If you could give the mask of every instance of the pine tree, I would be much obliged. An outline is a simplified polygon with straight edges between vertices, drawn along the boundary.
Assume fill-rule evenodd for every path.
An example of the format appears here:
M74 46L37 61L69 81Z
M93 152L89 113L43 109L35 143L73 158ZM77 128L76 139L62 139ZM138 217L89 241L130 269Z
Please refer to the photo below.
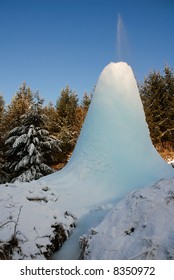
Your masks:
M92 93L89 95L85 92L82 98L81 104L82 105L78 107L77 114L77 118L79 125L78 123L79 129L79 134L80 132L85 119L87 113L90 105L91 103L92 97Z
M6 129L9 130L10 130L15 127L20 125L21 120L21 116L27 112L29 108L32 103L33 99L33 94L29 86L28 88L25 81L20 87L18 92L16 93L12 99L11 103L7 106L7 108L5 116L5 121Z
M48 105L43 108L43 112L46 116L47 118L46 129L48 129L48 131L49 131L51 135L55 135L60 132L61 128L61 123L58 113L56 109L51 102Z
M4 141L3 137L5 132L4 122L5 108L5 102L3 96L0 95L0 184L5 182L7 178L7 174L3 171L4 159Z
M87 112L88 111L92 98L92 94L89 95L85 92L83 96L81 104L82 104L82 107L87 114Z
M56 105L57 111L62 122L65 123L66 123L67 126L73 126L73 125L76 121L76 110L78 106L78 98L76 93L71 90L70 89L68 85L66 88L61 91L61 94L58 100Z
M144 81L139 87L142 100L145 112L147 122L149 127L150 133L151 138L154 145L162 155L165 150L171 150L174 155L174 76L172 71L169 67L165 67L163 73L157 72L152 72L146 77ZM166 160L168 156L164 155L164 157Z
M4 133L4 121L5 107L5 102L3 96L0 95L0 146L2 147L1 145L2 137Z
M23 114L21 117L21 125L16 127L10 131L7 135L6 144L8 148L7 151L7 163L5 166L6 170L11 174L10 179L11 182L20 181L22 182L37 179L45 175L52 173L53 169L49 167L46 163L49 157L51 158L51 153L53 149L59 149L59 141L50 136L48 131L43 128L45 121L45 117L42 112L42 105L43 101L40 99L38 93L35 96L36 101L33 101L27 113Z
M65 163L72 152L75 146L79 132L77 128L77 124L78 122L77 118L78 100L77 94L71 90L70 89L68 85L66 88L62 90L60 96L57 101L56 105L56 109L59 117L59 122L60 130L57 135L57 136L61 141L61 149L63 152L62 156L64 156L64 159L62 158Z

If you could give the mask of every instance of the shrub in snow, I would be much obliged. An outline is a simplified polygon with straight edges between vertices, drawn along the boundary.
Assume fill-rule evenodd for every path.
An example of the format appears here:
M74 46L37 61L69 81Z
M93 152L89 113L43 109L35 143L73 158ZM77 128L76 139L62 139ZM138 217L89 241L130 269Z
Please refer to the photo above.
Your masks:
M6 138L7 152L7 163L5 167L9 174L10 173L10 182L19 181L23 182L26 181L30 181L36 179L53 172L53 169L46 164L47 158L53 149L59 149L59 141L50 136L48 131L42 128L44 123L44 116L41 112L38 102L33 104L29 111L21 117L22 126L13 128L8 134Z

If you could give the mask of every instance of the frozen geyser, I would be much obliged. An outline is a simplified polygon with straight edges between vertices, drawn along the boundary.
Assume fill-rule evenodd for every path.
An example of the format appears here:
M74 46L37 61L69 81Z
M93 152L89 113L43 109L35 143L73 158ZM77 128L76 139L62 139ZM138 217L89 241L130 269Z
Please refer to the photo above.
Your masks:
M120 196L128 191L132 189L149 185L162 178L173 174L173 170L159 155L152 144L146 122L144 113L137 86L131 67L122 61L118 63L111 63L105 67L100 76L96 87L92 102L90 107L76 147L70 160L66 167L62 170L46 177L45 180L54 184L59 188L66 190L69 195L69 201L70 205L75 204L78 197L84 207L109 199Z

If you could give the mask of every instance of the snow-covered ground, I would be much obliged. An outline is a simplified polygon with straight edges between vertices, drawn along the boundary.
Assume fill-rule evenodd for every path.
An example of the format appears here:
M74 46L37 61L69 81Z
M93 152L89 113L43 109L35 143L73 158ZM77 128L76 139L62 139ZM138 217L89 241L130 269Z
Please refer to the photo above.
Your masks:
M84 259L105 259L109 260L116 259L174 259L174 219L173 215L174 211L174 179L168 180L161 180L152 186L134 191L130 193L118 203L112 209L102 223L95 228L92 229L92 233L83 237L84 255Z
M61 238L65 238L64 234L68 236L77 221L67 212L62 209L57 207L57 202L59 199L59 194L54 191L46 185L44 181L34 181L30 183L6 184L0 186L0 259L12 258L13 259L44 259L52 255L54 248L54 242L58 248L58 243L61 242ZM59 231L62 236L59 241L57 236L55 230Z
M13 259L43 259L51 257L54 250L55 230L61 234L62 227L66 235L72 234L62 247L53 257L55 259L78 259L79 257L89 259L174 259L174 178L161 180L152 186L132 191L114 205L107 203L90 210L81 216L78 221L66 210L67 206L58 208L58 202L62 195L50 187L42 180L24 184L12 184L0 185L0 211L1 215L0 228L0 259L4 259L10 257ZM78 226L73 229L74 225Z
M0 185L0 257L5 258L4 254L12 249L10 256L14 259L23 258L27 259L34 258L44 258L44 251L47 258L53 250L51 240L54 244L55 237L61 244L77 222L76 239L78 244L78 237L91 227L95 227L102 217L109 209L115 201L120 199L127 193L134 189L149 186L162 178L173 177L174 169L163 161L151 143L143 109L135 79L131 67L124 63L120 63L110 63L102 72L97 83L94 95L82 130L74 152L68 164L62 170L30 183ZM144 231L149 229L149 236L143 244L147 241L148 246L154 250L154 246L164 246L158 244L157 240L167 228L166 236L171 235L171 224L168 228L165 223L159 224L160 211L148 212L148 209L158 209L159 202L155 195L158 189L158 185L151 194L150 189L142 189L142 197L135 198L140 192L131 195L118 206L122 208L119 214L114 210L109 214L111 218L105 223L108 228L108 221L115 226L107 235L111 237L105 245L106 251L110 249L110 243L115 242L117 227L124 236L119 238L118 246L121 252L119 256L129 258L146 254L147 248L141 244L142 250L135 249L140 247L135 243L124 242L138 232L139 220L143 220ZM163 181L164 194L159 195L159 199L167 202L163 206L163 214L168 220L173 218L172 210L173 205L172 198L174 190L172 190L173 182L171 178L171 181ZM73 234L69 242L60 258L66 258L67 254L73 258L79 255L77 247L73 249ZM99 253L92 252L94 236L90 242L90 252L89 258L100 258ZM105 258L112 258L116 255L102 253ZM156 233L154 229L153 215L156 222ZM74 254L68 254L68 250L75 250ZM148 239L154 231L154 239ZM130 253L126 255L125 250L128 251L131 244ZM173 238L168 238L166 242L170 243ZM147 213L152 216L146 220ZM55 227L59 236L55 236ZM162 253L157 256L164 257ZM116 245L113 249L118 250ZM150 253L146 255L151 257ZM168 253L169 257L173 255Z

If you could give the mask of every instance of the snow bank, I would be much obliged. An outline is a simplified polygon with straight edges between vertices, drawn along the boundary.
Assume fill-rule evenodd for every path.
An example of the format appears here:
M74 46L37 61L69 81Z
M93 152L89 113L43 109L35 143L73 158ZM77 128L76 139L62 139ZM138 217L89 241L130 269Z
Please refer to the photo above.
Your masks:
M174 179L162 180L150 187L133 191L118 203L115 206L109 213L102 223L92 230L90 235L82 237L83 252L82 254L85 259L105 259L109 260L118 259L174 259L174 225L173 221L174 205Z

